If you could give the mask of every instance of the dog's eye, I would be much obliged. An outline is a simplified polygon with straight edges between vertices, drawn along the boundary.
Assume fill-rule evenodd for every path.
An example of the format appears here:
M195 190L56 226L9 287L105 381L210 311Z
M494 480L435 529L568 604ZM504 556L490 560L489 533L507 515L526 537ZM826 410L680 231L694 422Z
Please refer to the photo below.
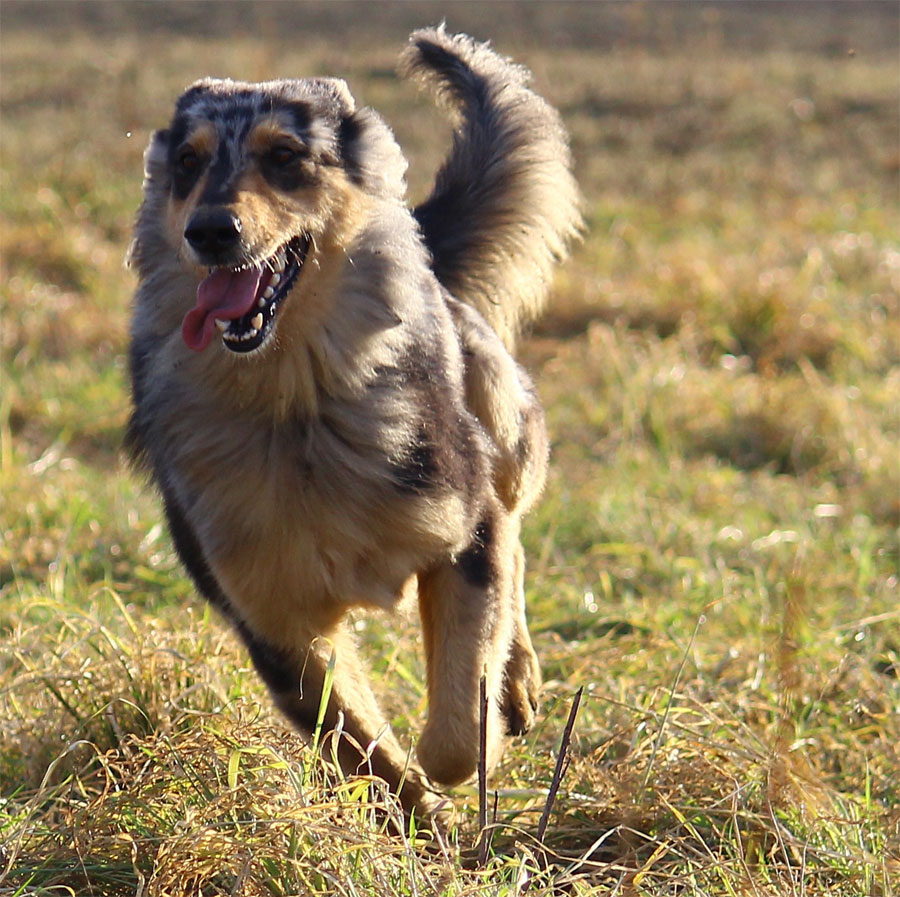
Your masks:
M276 146L269 150L268 154L268 160L273 164L280 167L285 167L300 158L301 152L295 148L286 145Z
M181 172L188 174L193 174L200 168L200 158L196 152L191 149L185 149L177 156L177 164Z

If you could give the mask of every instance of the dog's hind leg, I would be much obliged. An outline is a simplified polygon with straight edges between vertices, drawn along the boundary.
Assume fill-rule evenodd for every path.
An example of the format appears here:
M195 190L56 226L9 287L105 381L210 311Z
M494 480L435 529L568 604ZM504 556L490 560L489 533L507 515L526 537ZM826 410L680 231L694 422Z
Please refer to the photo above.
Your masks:
M425 641L429 702L428 719L418 743L417 756L425 772L438 783L455 784L474 774L478 763L480 718L479 689L481 675L485 675L488 706L486 733L486 766L491 770L502 753L508 728L502 714L504 699L504 676L516 619L514 601L516 528L505 513L497 508L477 525L471 545L458 555L419 575L419 601Z
M529 635L525 610L524 581L525 557L521 544L517 542L515 558L514 600L514 630L504 674L504 682L502 712L509 735L521 735L528 731L534 723L541 683L540 666Z

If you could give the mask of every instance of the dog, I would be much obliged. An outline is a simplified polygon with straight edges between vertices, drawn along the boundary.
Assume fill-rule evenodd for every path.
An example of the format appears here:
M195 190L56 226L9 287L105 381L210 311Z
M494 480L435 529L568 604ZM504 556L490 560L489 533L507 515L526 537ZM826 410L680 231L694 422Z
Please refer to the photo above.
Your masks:
M526 732L535 719L541 675L526 625L520 523L543 487L549 452L543 416L532 382L512 356L517 334L542 310L554 264L563 259L582 225L567 136L557 112L529 88L530 74L481 43L439 28L414 31L400 62L402 73L427 83L455 117L454 140L427 199L411 211L405 200L406 162L387 124L370 108L358 107L345 82L331 77L252 83L208 79L195 82L177 101L170 126L153 134L144 157L144 184L129 260L139 279L132 315L129 359L133 405L125 441L135 464L149 475L161 494L174 546L197 588L234 626L279 709L302 731L312 732L324 702L324 726L342 730L337 756L343 768L377 774L395 790L406 813L427 814L439 799L431 783L449 786L471 777L478 764L482 674L487 693L486 764L492 770L509 736ZM422 623L429 706L414 765L388 727L370 688L344 617L352 607L392 608L405 595L416 595ZM322 702L328 664L332 690Z

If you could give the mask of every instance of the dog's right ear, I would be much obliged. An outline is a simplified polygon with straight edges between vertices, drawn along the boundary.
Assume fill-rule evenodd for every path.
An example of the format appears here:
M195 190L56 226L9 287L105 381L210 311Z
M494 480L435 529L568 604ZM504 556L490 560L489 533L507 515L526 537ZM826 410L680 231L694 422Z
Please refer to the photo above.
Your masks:
M167 129L154 131L144 154L144 174L146 182L160 181L168 177L168 158L170 131Z

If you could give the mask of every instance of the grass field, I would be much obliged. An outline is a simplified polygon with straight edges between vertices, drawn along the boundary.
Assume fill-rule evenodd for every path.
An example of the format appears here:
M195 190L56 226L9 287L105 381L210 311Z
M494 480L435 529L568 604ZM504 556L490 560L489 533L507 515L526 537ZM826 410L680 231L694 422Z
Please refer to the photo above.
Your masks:
M900 130L897 4L282 4L18 3L2 2L0 505L0 895L155 895L879 895L900 895L900 617L897 527L900 522ZM335 776L328 740L308 746L284 728L236 640L195 595L162 528L157 498L126 469L119 446L128 409L124 361L132 276L123 266L148 132L166 122L174 96L195 77L343 74L359 99L382 110L411 159L411 195L422 197L448 136L426 100L392 74L408 29L444 17L527 63L571 130L589 230L573 261L560 273L552 308L521 349L546 403L554 450L550 486L526 530L529 614L546 681L537 729L511 745L490 794L487 861L479 862L476 789L455 790L456 825L443 840L386 834L380 807L397 812L377 782ZM357 630L399 734L410 745L425 717L423 671L413 613L400 619L358 618ZM546 830L539 823L574 693L585 687Z

